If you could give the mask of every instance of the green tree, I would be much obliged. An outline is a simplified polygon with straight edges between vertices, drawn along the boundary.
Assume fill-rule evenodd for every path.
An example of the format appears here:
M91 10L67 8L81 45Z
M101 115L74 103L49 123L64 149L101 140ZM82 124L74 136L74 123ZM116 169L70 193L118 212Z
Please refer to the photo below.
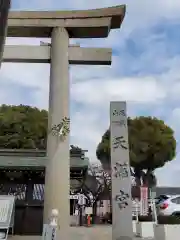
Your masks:
M133 119L128 118L128 132L129 138L130 160L130 164L132 168L132 174L136 179L137 185L140 185L142 180L144 184L152 185L156 185L156 179L154 174L154 170L164 166L166 162L173 160L175 156L176 152L176 141L174 137L174 131L161 120L156 118L148 117L138 117ZM105 167L110 165L110 130L108 129L104 134L100 143L98 144L96 153L97 157Z
M19 148L28 149L45 149L46 147L47 131L48 115L46 110L41 110L28 106L23 105L15 106L2 105L0 108L0 148L4 148L21 149Z

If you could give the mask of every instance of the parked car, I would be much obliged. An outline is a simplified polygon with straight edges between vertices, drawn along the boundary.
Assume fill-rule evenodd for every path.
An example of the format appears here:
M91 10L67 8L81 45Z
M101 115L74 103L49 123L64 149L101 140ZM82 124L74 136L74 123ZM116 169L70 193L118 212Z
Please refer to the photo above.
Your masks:
M155 203L158 204L161 202L166 200L170 197L172 196L170 195L159 195L159 196L155 198Z
M156 204L157 214L163 216L179 216L180 218L180 195L176 195L172 196L168 195L161 195L155 199Z

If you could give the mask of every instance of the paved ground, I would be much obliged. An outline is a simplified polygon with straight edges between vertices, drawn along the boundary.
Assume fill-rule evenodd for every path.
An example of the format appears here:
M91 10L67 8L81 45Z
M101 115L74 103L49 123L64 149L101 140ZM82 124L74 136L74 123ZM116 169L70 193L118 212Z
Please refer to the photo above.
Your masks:
M112 231L111 226L97 226L93 227L88 227L90 228L82 227L71 227L71 234L70 240L102 240L100 239L107 240L111 240L112 238ZM41 240L41 237L39 236L26 236L28 237L22 236L13 236L15 237L10 237L7 239L16 240ZM137 240L136 238L133 240ZM151 239L153 240L152 237ZM149 237L148 239L150 239Z

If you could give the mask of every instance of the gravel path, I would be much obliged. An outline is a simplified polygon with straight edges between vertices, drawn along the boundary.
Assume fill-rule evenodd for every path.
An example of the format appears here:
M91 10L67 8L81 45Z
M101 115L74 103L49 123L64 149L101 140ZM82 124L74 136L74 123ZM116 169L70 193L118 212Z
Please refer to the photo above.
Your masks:
M71 236L69 240L102 240L100 239L107 240L111 240L112 238L112 230L111 226L94 226L92 227L87 228L85 227L71 227L71 232L70 236ZM15 236L7 238L10 240L41 240L41 236ZM145 238L148 240L155 240L152 238ZM134 238L134 240L138 240L141 238Z

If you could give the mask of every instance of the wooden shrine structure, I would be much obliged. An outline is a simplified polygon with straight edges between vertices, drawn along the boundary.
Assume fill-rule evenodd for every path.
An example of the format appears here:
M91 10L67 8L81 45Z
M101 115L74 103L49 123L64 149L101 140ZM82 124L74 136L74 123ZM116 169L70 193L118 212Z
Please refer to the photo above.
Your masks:
M15 234L22 235L39 235L42 233L43 219L44 191L44 187L45 175L46 164L48 160L46 156L46 151L36 150L24 150L4 149L0 149L0 195L13 195L16 197L15 216ZM84 151L70 154L70 174L71 184L70 188L78 190L78 188L80 189L88 168L89 160L85 156Z

